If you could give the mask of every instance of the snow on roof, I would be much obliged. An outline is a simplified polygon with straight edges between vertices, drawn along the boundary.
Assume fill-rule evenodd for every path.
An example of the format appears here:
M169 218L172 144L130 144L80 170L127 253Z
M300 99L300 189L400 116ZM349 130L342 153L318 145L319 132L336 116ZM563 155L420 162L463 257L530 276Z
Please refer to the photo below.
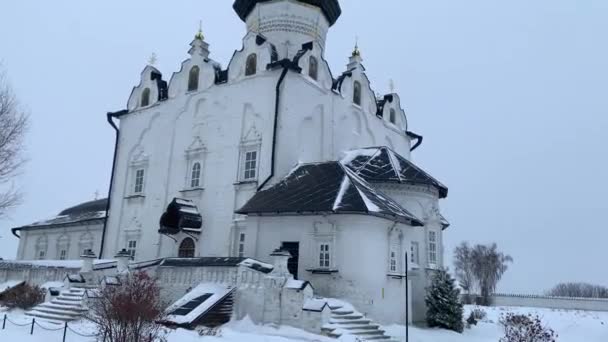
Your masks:
M22 280L8 280L8 281L1 283L0 284L0 293L2 293L20 285L24 283L24 281Z
M165 312L168 314L165 321L179 325L191 324L201 317L203 315L219 301L231 292L233 288L223 285L212 283L201 283L174 303L167 308ZM188 304L196 301L196 298L205 298L200 302L195 302L198 304L194 308L184 307ZM172 313L181 308L186 309L188 313L184 315L172 314Z
M326 299L322 298L312 298L305 300L305 301L302 309L306 311L313 311L318 312L323 311L323 310L328 304Z
M46 289L55 288L59 288L64 287L64 283L63 282L55 281L48 281L50 282L46 282L40 286L42 287L40 288Z
M11 266L18 266L33 268L39 267L60 268L81 269L83 261L81 260L4 260L0 262L0 269L5 268L11 268ZM110 260L98 259L93 261L94 266L102 267L108 265L117 263L115 260Z
M284 287L286 288L293 289L302 290L311 284L308 281L296 280L292 278L291 278L285 283Z
M257 260L248 258L239 263L239 265L240 265L260 271L266 273L268 273L274 269L274 266L270 264L261 262Z

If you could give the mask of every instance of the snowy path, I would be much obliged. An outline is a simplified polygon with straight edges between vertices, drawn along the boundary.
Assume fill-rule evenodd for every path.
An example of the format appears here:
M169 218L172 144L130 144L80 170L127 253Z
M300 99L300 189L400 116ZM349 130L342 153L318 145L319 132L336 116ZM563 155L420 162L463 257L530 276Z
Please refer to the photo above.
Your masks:
M410 342L496 342L501 336L502 331L497 322L500 314L509 311L526 314L530 313L537 314L542 318L543 322L552 328L559 334L558 342L603 342L608 341L608 312L593 312L522 308L484 308L488 314L486 320L460 334L442 330L410 327ZM323 342L338 341L289 327L282 327L278 329L266 326L256 326L250 321L244 320L229 323L221 329L221 336L209 336L201 337L196 332L184 330L173 331L168 337L168 342L237 342L241 341L256 342L316 341ZM0 329L0 341L39 342L60 342L62 338L62 331L44 331L36 325L33 337L29 335L30 327L18 327L8 323L5 331ZM391 326L386 329L392 336L403 337L406 329L402 326ZM18 312L11 312L9 317L18 323L26 323L29 318ZM67 342L94 342L93 338L80 338L69 331ZM91 325L81 323L73 327L80 332L91 334L93 330ZM344 338L339 341L348 342L354 341L348 338Z

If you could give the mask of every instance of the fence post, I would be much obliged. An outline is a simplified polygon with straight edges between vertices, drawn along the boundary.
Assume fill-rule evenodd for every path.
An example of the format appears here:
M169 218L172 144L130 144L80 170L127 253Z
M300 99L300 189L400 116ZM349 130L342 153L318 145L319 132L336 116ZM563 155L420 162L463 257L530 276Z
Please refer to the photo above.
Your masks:
M7 318L7 314L5 314L3 320L2 330L6 329L5 328Z
M68 325L68 324L66 321L65 323L63 335L63 342L65 342L66 338L67 331Z
M150 333L149 336L149 342L152 342L152 333Z
M35 322L35 318L34 319L33 317L32 322L31 328L30 335L34 335L33 334Z

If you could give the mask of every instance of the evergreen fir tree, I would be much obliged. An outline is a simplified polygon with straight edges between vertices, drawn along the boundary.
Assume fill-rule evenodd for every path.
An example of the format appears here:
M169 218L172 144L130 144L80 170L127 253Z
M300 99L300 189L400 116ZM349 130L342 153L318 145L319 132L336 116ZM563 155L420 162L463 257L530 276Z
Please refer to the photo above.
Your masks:
M442 269L437 272L433 278L431 286L428 291L426 297L427 311L426 316L428 327L438 327L456 331L461 333L464 329L463 316L463 304L459 301L460 290L456 288L454 280L447 271Z

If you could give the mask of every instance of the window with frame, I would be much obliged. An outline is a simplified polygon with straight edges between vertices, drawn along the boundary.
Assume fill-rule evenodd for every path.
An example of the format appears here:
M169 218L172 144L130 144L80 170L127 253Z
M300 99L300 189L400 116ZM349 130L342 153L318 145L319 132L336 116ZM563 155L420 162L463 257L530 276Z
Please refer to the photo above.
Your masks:
M133 189L135 194L139 194L143 193L144 187L144 182L145 170L141 168L136 170L135 169L134 189Z
M239 237L238 254L239 257L244 257L245 239L245 233L240 233Z
M67 255L67 251L64 249L60 251L60 254L59 259L61 260L65 260Z
M257 150L244 151L243 175L243 180L255 180L257 177L257 166L258 154Z
M127 251L131 257L131 260L134 260L136 255L137 241L135 240L129 240L127 246Z
M353 90L353 103L360 106L361 104L361 84L359 81L355 81L354 83Z
M196 188L200 187L201 173L201 163L199 162L194 162L192 166L191 172L190 185L191 188Z
M199 82L200 68L196 65L191 68L189 72L188 85L188 91L194 91L198 90L199 84Z
M392 109L390 109L389 119L390 123L395 124L396 124L396 113L395 109L390 108Z
M46 251L44 250L39 250L38 257L39 260L44 260L46 255Z
M419 251L419 247L418 242L412 242L410 246L410 262L417 265L419 262L419 257L418 255Z
M178 251L178 257L181 258L193 258L195 255L195 244L192 238L185 238L180 244Z
M390 261L389 268L390 272L397 272L397 253L395 250L391 250L390 255Z
M257 54L253 53L248 56L246 61L245 76L255 75L257 71Z
M429 264L434 265L438 264L437 263L437 233L434 231L429 231L428 234L428 246L429 260Z
M140 105L142 106L140 107L145 107L150 105L150 90L149 88L145 88L142 92Z
M328 243L321 243L319 249L319 253L320 251L319 258L319 267L322 268L329 268L330 266L330 255L331 257L330 250L330 244Z
M310 56L309 59L309 77L310 77L315 80L317 80L318 76L318 61L316 57L312 56Z

